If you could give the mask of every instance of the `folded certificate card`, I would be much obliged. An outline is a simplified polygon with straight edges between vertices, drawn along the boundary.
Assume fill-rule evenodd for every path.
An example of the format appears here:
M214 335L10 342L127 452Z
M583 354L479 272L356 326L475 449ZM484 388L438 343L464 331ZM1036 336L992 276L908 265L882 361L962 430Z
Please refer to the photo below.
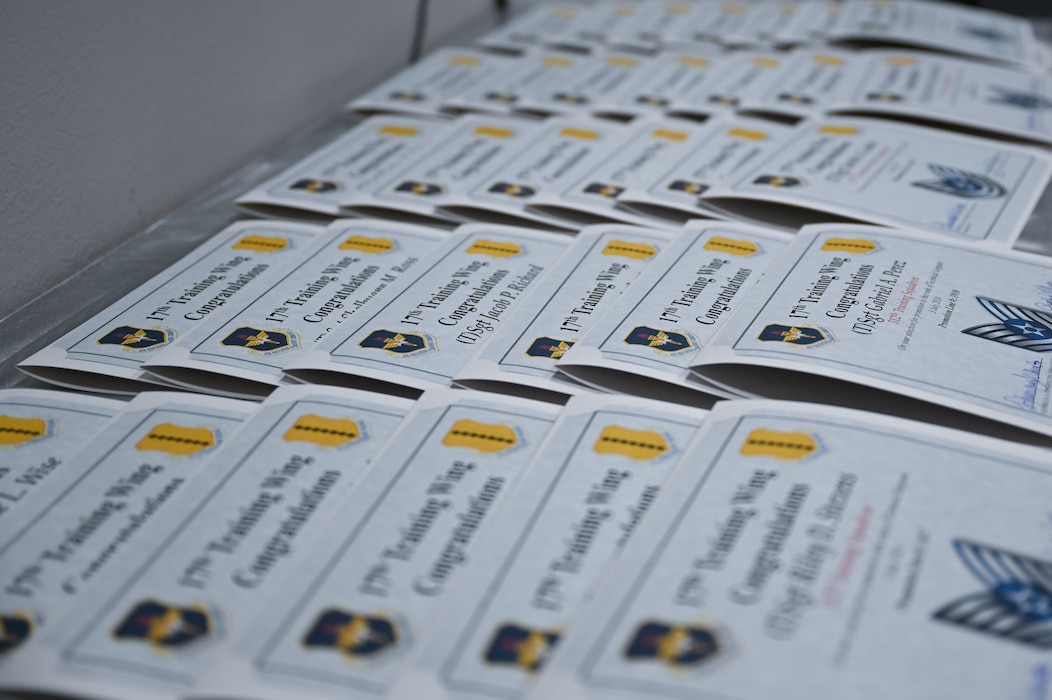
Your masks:
M813 42L824 41L825 37L836 26L842 6L841 0L808 0L808 1L796 3L794 10L787 17L783 17L783 22L775 31L773 39L774 44L792 46Z
M701 45L688 50L665 51L652 58L648 66L627 89L618 92L608 104L597 105L594 113L600 116L629 116L650 115L662 116L676 104L682 96L701 91L704 83L713 80L729 57L716 47Z
M777 81L766 86L765 90L752 93L744 98L739 105L740 111L779 118L804 118L822 115L844 90L851 70L861 59L856 54L824 48L817 50L796 49L785 61Z
M249 303L256 289L264 290L297 263L297 256L323 229L317 226L284 222L245 221L232 224L180 260L58 340L20 363L20 368L38 378L59 385L113 393L133 393L160 382L142 369L142 365L156 352L171 344L197 324L226 309Z
M214 672L193 691L196 697L306 698L377 698L396 680L407 654L417 646L448 597L459 589L461 568L475 558L477 549L537 453L557 414L553 405L463 391L443 391L422 398L357 487L328 522L330 536L318 539L314 547L289 564L298 574L287 577L282 587L258 608L252 626L214 667Z
M569 237L532 230L479 224L461 227L420 266L414 279L405 278L397 291L385 297L383 305L332 332L317 348L286 367L286 371L300 380L343 384L413 394L428 388L447 387L480 345L492 335L524 300L526 291L543 276L570 243Z
M827 111L903 119L921 119L951 128L957 127L986 132L989 136L1032 140L1047 145L1052 144L1052 79L1046 75L1032 73L919 51L874 50L855 58L857 66L848 82L850 89L826 107Z
M534 461L515 494L491 530L458 589L422 643L421 652L403 673L392 698L503 699L522 697L544 667L552 651L565 644L574 629L570 623L648 511L684 455L684 449L699 427L705 412L626 397L589 397L573 398L561 414L541 455Z
M858 44L871 47L875 44L909 46L1034 68L1042 68L1041 53L1031 23L1024 18L994 11L926 0L846 0L835 27L824 37L829 41Z
M343 201L361 190L369 190L395 169L402 167L405 160L418 157L440 139L445 137L450 127L447 123L421 117L397 116L378 116L363 121L341 136L273 178L254 188L235 201L241 208L254 215L328 222L333 218L349 215L339 207Z
M302 255L298 264L245 306L203 321L193 334L149 359L144 368L169 383L237 398L256 398L266 394L283 381L282 367L310 349L335 328L384 298L403 276L422 262L447 234L436 229L372 220L334 222Z
M731 115L744 104L757 100L780 84L785 70L787 59L785 55L775 51L757 52L743 52L730 53L718 62L715 70L711 72L710 77L691 91L680 95L672 101L667 110L670 116L704 117L716 114Z
M527 225L559 230L575 230L583 224L562 219L545 212L534 211L529 205L538 197L559 192L595 170L621 148L632 132L631 128L618 123L581 117L548 119L538 125L532 138L519 144L519 148L495 168L491 169L469 189L462 190L448 198L439 208L446 214L461 220L488 221L494 223Z
M771 121L738 117L711 118L702 126L703 131L695 138L693 146L658 176L645 183L626 188L617 198L617 208L645 216L681 223L693 218L725 218L725 215L710 207L699 196L710 188L733 179L737 174L763 159L794 133L794 128Z
M44 485L55 472L65 469L64 464L99 432L126 404L120 401L96 398L67 392L31 389L0 390L0 523L7 524L9 514L21 506L33 491ZM67 482L76 476L67 474Z
M1041 680L1050 642L1046 610L1048 603L1047 495L1052 484L1048 452L872 414L796 403L724 402L712 412L681 463L652 510L619 557L585 614L575 619L531 697L617 700L664 698L818 698L887 699L1027 697Z
M592 164L586 172L581 172L577 178L561 187L549 186L529 201L529 209L582 225L590 223L621 222L642 225L653 225L653 219L616 207L620 196L628 188L649 186L668 169L670 165L683 159L703 142L709 129L703 125L684 120L658 119L633 122L625 139L614 148L605 151L601 160Z
M321 541L341 538L346 530L323 525L401 422L411 405L407 400L334 388L298 387L279 390L220 450L209 468L187 485L195 498L176 513L168 510L165 536L130 544L123 572L103 579L25 650L24 676L16 670L3 681L11 686L55 693L88 693L111 698L180 698L215 657L219 642L238 636L252 621L251 608L273 590L280 590L286 573L297 579L299 573L289 566L295 554Z
M1052 161L1037 149L1007 145L996 141L952 134L944 131L882 121L844 118L801 125L793 138L726 185L708 190L703 196L705 200L733 215L788 228L840 218L929 231L959 238L1009 245L1017 238L1048 182Z
M970 428L994 433L1016 428L1052 435L1052 267L1046 257L993 251L985 247L877 228L828 225L803 230L708 347L693 360L700 375L752 396L819 400L964 426L972 413L1002 424L974 421ZM886 392L927 402L897 401Z
M703 383L689 371L690 366L776 260L791 238L787 235L741 224L697 222L682 230L606 313L596 319L577 342L562 354L555 368L572 378L600 389L698 405L712 405L712 395L728 394Z
M491 80L497 75L513 69L518 61L514 58L469 48L441 48L347 104L349 110L365 114L378 113L404 113L429 116L439 116L444 102L450 96L459 94L478 82Z
M155 542L168 534L149 527L169 503L178 508L192 505L193 499L184 487L223 441L229 439L256 405L230 400L156 392L142 394L96 434L95 438L28 496L25 503L4 517L0 537L0 615L3 621L2 678L15 665L19 650L81 592L108 572L110 563L127 564L121 556L143 531Z
M535 6L506 24L476 39L474 43L489 50L513 53L519 53L533 46L557 44L573 50L590 51L595 44L594 40L580 39L580 33L590 21L590 7L579 3L553 4L546 3Z
M693 40L713 43L735 48L770 44L778 27L790 18L797 3L780 0L759 0L759 1L708 3L710 11L691 26Z
M343 202L347 210L360 215L397 219L416 223L453 225L454 218L438 209L439 205L446 204L458 195L469 191L536 137L542 127L539 123L504 117L464 116L454 122L445 138L431 150L417 158L403 160L399 168L373 188L359 191Z
M607 310L613 308L621 295L658 256L675 234L621 225L597 225L583 230L547 273L552 283L534 287L512 316L494 332L493 336L455 378L456 384L477 389L503 391L539 398L555 398L587 390L584 386L570 381L556 371L556 363Z
M569 69L561 73L562 81L555 85L541 83L522 93L521 98L516 104L516 111L531 115L592 115L599 105L604 113L632 117L635 111L618 112L616 106L622 103L622 95L633 88L637 77L645 74L653 59L636 54L603 52L594 55L577 59Z

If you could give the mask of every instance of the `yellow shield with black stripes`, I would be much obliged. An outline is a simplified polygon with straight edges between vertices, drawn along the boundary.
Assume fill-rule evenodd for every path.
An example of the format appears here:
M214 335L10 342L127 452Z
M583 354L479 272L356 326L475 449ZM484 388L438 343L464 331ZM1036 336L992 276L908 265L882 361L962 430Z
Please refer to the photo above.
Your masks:
M5 415L0 415L0 445L18 445L27 443L48 436L48 422L40 418L23 418Z
M632 259L647 259L656 256L658 252L654 246L648 243L634 242L618 240L613 240L608 243L601 252L606 256L620 256Z
M471 244L466 251L468 254L479 255L485 255L498 258L510 257L523 253L522 247L516 243L504 241L505 242L480 239Z
M518 446L521 442L517 431L513 428L503 424L495 424L485 423L468 419L462 419L456 421L442 441L443 445L449 447L464 447L477 450L485 453L498 453Z
M182 426L171 423L160 423L153 427L134 447L139 451L159 451L174 455L191 455L210 449L216 445L216 434L208 428Z
M750 241L742 239L732 239L720 236L713 236L702 246L706 250L718 252L739 256L746 256L755 254L760 252L760 247L756 244Z
M304 414L297 419L284 435L283 439L287 441L297 441L313 443L323 447L340 447L362 438L363 432L358 422L344 418L330 418L314 414Z
M668 454L671 450L671 446L665 436L654 430L637 430L617 425L607 425L601 432L593 448L598 454L616 454L625 456L635 460L651 460Z
M856 254L863 254L873 252L880 249L880 245L873 241L868 239L851 239L835 237L831 237L823 242L820 250L827 251L844 252Z
M397 245L394 241L388 238L374 237L359 235L355 235L348 238L338 246L340 250L354 250L362 253L371 254L379 254L388 252L395 249Z
M285 249L289 247L289 242L285 238L274 236L248 235L237 241L231 248L235 250L249 250L254 252L267 253Z
M800 431L778 431L766 429L757 429L750 432L741 447L740 453L745 456L762 456L771 457L784 461L790 461L799 460L817 454L819 450L819 444L810 434Z

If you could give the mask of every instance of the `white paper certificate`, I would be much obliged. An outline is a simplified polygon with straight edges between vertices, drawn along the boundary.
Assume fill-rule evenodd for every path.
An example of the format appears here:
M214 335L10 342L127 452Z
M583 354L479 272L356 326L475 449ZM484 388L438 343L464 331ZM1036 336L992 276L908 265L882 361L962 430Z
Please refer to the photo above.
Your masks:
M806 398L812 385L811 398L861 407L870 398L863 387L874 387L934 403L926 409L934 416L940 405L1048 435L1052 433L1052 269L1046 257L991 251L985 248L876 228L826 225L802 232L694 365L708 380L732 378L710 363L734 362L752 366L729 383L751 395ZM779 383L760 366L779 369L787 383ZM864 385L826 384L815 375ZM792 372L805 372L792 381Z
M529 463L537 453L557 413L553 405L472 392L444 391L423 396L372 468L329 523L335 536L319 540L316 546L292 564L301 574L286 580L286 586L262 606L255 624L216 666L215 672L198 687L193 696L272 699L292 697L373 698L384 696L398 674L407 653L419 643L449 593L456 591L460 571L475 551Z
M522 697L543 668L552 651L567 642L568 625L657 499L669 475L682 463L683 451L705 416L702 411L626 397L574 397L560 416L545 450L533 464L509 505L495 522L472 567L466 571L458 595L452 597L417 658L402 674L403 683L392 693L392 698L503 699Z
M125 570L87 591L57 624L43 631L37 643L25 649L25 675L15 669L5 682L16 686L51 692L92 693L111 698L180 698L214 658L220 641L237 637L252 620L250 609L267 594L280 587L286 573L298 579L298 571L286 571L295 554L336 533L321 527L403 420L411 405L410 401L350 390L318 387L288 387L274 394L220 452L210 467L187 485L195 498L164 514L168 524L163 535L133 544Z
M753 289L791 239L787 235L747 225L715 222L696 222L678 234L607 313L595 320L584 334L556 363L556 369L579 381L603 389L666 399L677 397L696 404L705 400L698 390L713 393L711 387L701 386L688 368Z
M406 279L396 292L385 298L383 306L333 332L311 352L285 368L295 377L309 381L319 380L373 386L380 381L385 388L404 387L420 390L447 386L478 348L522 302L529 287L539 280L570 243L569 237L526 229L479 224L463 226L420 267L414 280Z
M256 398L269 392L283 380L282 368L302 353L310 349L334 329L379 300L431 252L447 234L430 228L372 220L335 222L303 254L298 264L244 307L205 321L192 335L145 363L146 370L172 383L240 398Z
M806 223L818 223L832 215L884 225L920 229L976 241L988 240L1009 245L1016 239L1048 181L1052 161L1037 149L1007 145L999 142L910 125L872 120L845 118L800 125L795 137L726 186L711 189L702 196L712 205L775 225L795 228Z
M17 663L18 650L44 627L56 621L61 609L73 602L78 594L112 570L108 565L122 566L121 556L143 531L164 536L151 528L154 518L168 505L189 497L183 487L206 464L218 445L230 438L256 405L225 399L158 392L141 394L53 477L27 497L25 504L5 517L0 542L0 613L3 617L5 652L0 659L6 677L7 665Z
M61 385L115 393L132 393L159 382L144 371L141 366L154 353L171 344L197 324L223 309L241 304L257 288L265 289L287 269L296 264L298 255L323 229L317 226L284 222L245 221L235 223L218 233L185 257L47 347L20 363L20 368L41 379Z
M0 522L7 524L7 516L25 502L32 491L57 476L66 483L75 477L62 465L96 435L126 404L120 401L92 397L66 392L32 389L10 389L0 391Z
M712 412L684 459L651 512L623 552L584 616L578 617L532 697L625 700L629 698L829 698L925 700L934 697L1040 697L1049 646L1047 573L1051 567L1047 533L1047 493L1052 484L1048 452L872 414L795 403L725 402Z
M532 395L537 390L560 394L577 393L587 388L570 381L556 371L556 363L607 310L613 308L623 293L666 247L675 234L622 225L596 225L582 230L548 273L552 283L534 287L519 308L455 377L456 384L477 389L506 390L522 395Z

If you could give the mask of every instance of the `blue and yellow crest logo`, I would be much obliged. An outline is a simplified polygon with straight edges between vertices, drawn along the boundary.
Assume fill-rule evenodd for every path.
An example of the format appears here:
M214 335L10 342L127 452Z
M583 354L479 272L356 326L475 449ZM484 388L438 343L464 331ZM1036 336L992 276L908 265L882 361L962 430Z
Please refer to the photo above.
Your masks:
M656 108L663 108L669 105L669 100L663 97L650 95L638 95L635 99L635 103L644 106Z
M580 105L588 104L590 100L586 96L578 94L560 92L553 95L553 100L555 101L569 104Z
M155 350L165 346L173 341L177 335L173 329L159 327L143 328L128 326L119 326L97 340L99 345L117 345L130 352L138 352Z
M700 348L700 344L691 334L681 330L662 330L644 326L634 328L624 340L625 344L646 346L666 354L673 354L691 352Z
M668 185L668 189L672 191L681 191L696 196L702 194L709 186L699 182L677 179Z
M504 624L496 631L485 652L484 659L487 663L514 666L531 673L539 671L543 665L551 650L562 636L558 631L530 629L516 624Z
M1022 109L1035 111L1052 109L1052 100L1035 93L1024 92L991 86L996 93L987 100L995 104L1001 104Z
M488 191L494 193L506 194L511 197L520 198L527 198L536 194L536 189L526 185L521 185L505 182L498 182L491 186Z
M780 342L798 346L814 347L837 340L828 330L815 326L803 326L775 324L767 324L757 339L767 342Z
M267 330L244 326L238 328L220 341L221 345L229 347L243 347L255 354L263 355L280 353L299 347L300 343L297 335L291 331L276 329Z
M440 184L428 183L413 181L404 181L395 188L395 192L405 192L420 196L433 196L441 193L445 190Z
M928 168L935 175L936 179L911 182L911 186L953 196L970 199L993 199L1005 196L1007 191L1004 186L987 176L944 165L929 163Z
M752 184L757 185L767 185L780 188L788 188L801 186L805 184L804 180L796 177L779 175L761 175L754 179Z
M484 100L491 102L496 102L504 104L512 104L518 101L518 96L512 93L500 91L492 91L485 93Z
M653 621L649 621L641 624L631 638L623 653L628 660L656 660L674 668L697 667L714 659L724 651L719 632L705 625L679 625Z
M189 607L170 605L153 600L146 600L137 604L111 633L116 640L129 640L142 641L159 650L179 649L213 635L215 631L215 624L209 612L202 607L194 606Z
M739 98L733 96L716 94L708 97L708 101L709 103L733 108L738 106L740 101Z
M289 189L303 191L318 194L326 193L335 191L339 189L339 185L336 181L327 180L304 178L296 181L289 186Z
M793 93L780 93L777 97L777 101L786 102L799 105L813 105L815 101L812 97L805 95Z
M437 349L437 343L434 337L428 334L420 332L416 333L404 333L383 329L379 329L372 332L359 343L359 347L383 350L394 356L406 356L426 353Z
M393 619L382 615L366 615L330 608L321 613L302 640L302 644L308 648L326 648L335 650L354 659L372 659L397 646L401 641L401 633L399 627Z
M0 614L0 657L20 646L32 635L35 626L32 618L25 614L19 613L12 614Z
M541 357L555 359L560 359L574 344L574 342L545 337L541 337L534 340L530 347L525 351L527 355L533 357Z
M586 186L583 191L588 194L595 194L608 199L615 199L623 193L625 188L618 186L594 182Z
M417 91L396 90L389 93L387 98L394 100L405 102L415 102L422 101L426 99L425 95Z

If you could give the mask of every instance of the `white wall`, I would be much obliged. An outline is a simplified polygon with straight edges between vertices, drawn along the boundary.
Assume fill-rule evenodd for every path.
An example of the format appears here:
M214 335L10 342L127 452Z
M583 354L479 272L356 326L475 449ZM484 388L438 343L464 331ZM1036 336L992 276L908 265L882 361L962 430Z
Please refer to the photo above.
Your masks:
M338 110L344 102L408 62L417 0L181 0L172 3L159 0L35 0L0 4L0 275L0 319L294 132ZM431 0L429 40L433 45L491 13L491 0Z

